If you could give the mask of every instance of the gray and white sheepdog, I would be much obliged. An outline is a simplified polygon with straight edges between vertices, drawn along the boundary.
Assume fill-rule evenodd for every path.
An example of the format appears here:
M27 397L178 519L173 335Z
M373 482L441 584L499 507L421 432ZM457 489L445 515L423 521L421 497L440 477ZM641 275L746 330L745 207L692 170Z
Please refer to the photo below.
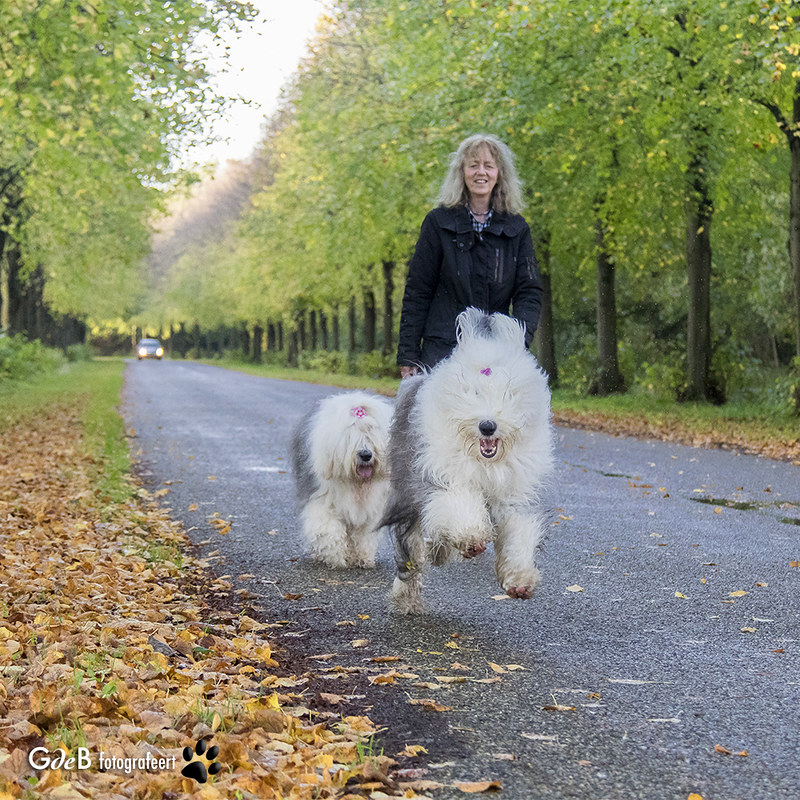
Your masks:
M389 489L388 437L393 406L383 398L363 392L349 392L326 397L300 422L293 435L291 452L299 506L301 510L302 528L313 558L335 567L373 567L379 538L379 523L385 507Z
M393 526L397 571L392 590L393 605L403 613L422 613L422 574L428 564L440 565L453 556L474 557L494 541L496 576L503 589L510 597L528 599L541 579L533 559L550 520L541 505L543 490L553 470L553 438L547 377L525 346L523 325L503 314L491 315L470 307L457 319L457 345L450 357L436 366L430 373L402 381L390 435L391 493L383 524Z

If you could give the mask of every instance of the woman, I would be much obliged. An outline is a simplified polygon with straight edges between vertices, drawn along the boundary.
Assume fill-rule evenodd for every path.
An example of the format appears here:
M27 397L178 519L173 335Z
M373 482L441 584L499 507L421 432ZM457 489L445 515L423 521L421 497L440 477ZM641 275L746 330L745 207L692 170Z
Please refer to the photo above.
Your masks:
M404 379L424 368L430 368L450 354L456 343L455 321L458 314L470 305L488 312L510 313L525 325L526 345L530 345L538 323L542 292L530 230L520 213L523 207L520 184L510 149L493 135L476 134L464 140L454 155L437 200L439 205L426 215L409 269L402 307L397 361Z

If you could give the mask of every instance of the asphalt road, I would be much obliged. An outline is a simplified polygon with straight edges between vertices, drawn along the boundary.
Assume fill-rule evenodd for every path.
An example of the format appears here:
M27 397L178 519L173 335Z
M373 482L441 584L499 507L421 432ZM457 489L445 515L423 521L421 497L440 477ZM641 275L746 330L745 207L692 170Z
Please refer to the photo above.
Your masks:
M530 601L499 600L490 554L434 571L424 590L429 613L408 619L390 613L387 596L393 573L390 545L383 541L376 570L331 570L303 557L287 449L292 426L317 398L338 390L322 386L257 378L215 367L176 362L130 362L127 366L123 411L143 477L152 489L169 488L165 501L208 552L220 573L253 575L234 584L253 593L268 619L288 621L276 634L287 654L327 657L303 662L324 670L336 665L362 669L332 673L326 691L351 696L347 714L367 706L370 717L388 727L381 742L391 756L409 743L425 746L424 767L424 778L441 782L499 780L505 800L548 798L682 800L697 792L705 800L798 800L800 786L800 468L746 455L559 429L557 435L558 474L552 499L554 523L542 557L543 584ZM389 686L368 686L364 672L369 656L400 655L402 670L420 676ZM233 522L229 533L221 537L207 521L215 513ZM409 702L425 697L453 710L437 712ZM433 794L437 799L466 796L449 787Z

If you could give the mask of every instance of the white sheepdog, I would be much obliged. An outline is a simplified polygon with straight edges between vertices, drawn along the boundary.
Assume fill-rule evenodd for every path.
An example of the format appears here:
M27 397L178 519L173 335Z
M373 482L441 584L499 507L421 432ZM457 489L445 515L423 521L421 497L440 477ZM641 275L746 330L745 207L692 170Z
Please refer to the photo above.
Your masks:
M391 431L391 496L382 523L393 527L398 572L391 591L395 607L404 614L422 612L422 573L428 562L438 566L455 554L470 558L484 551L489 542L494 542L496 576L503 589L510 597L528 599L541 578L533 559L544 536L549 517L540 506L542 492L553 469L553 440L547 377L525 346L523 325L503 314L490 315L471 307L459 315L457 322L457 345L451 356L437 365L430 373L402 381Z
M364 392L349 392L324 398L297 426L292 441L292 456L298 501L301 508L302 528L313 558L335 567L374 567L379 535L379 524L389 492L388 438L393 406L387 400Z

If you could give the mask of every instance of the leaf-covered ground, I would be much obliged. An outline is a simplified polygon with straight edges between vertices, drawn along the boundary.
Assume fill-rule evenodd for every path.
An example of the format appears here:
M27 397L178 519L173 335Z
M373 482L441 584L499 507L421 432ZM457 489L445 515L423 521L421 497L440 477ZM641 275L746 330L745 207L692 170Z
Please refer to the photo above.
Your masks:
M0 447L0 799L46 797L79 798L242 798L419 797L411 786L398 784L389 775L393 760L372 750L373 725L369 718L307 708L301 680L277 661L270 645L270 625L225 609L233 605L216 601L212 610L200 597L201 563L184 553L188 542L179 526L141 492L125 502L111 502L97 487L98 464L81 444L82 425L75 408L60 407L3 431ZM28 759L33 748L37 765L60 749L69 756L89 758L89 768L67 763L58 768L34 769ZM222 579L202 589L225 598L230 586ZM211 771L206 783L196 780Z
M557 405L554 409L554 423L568 427L597 431L609 434L653 439L697 447L718 448L763 456L800 465L800 419L795 430L784 434L775 435L774 426L733 418L725 418L694 420L675 414L649 414L624 411L613 413Z

